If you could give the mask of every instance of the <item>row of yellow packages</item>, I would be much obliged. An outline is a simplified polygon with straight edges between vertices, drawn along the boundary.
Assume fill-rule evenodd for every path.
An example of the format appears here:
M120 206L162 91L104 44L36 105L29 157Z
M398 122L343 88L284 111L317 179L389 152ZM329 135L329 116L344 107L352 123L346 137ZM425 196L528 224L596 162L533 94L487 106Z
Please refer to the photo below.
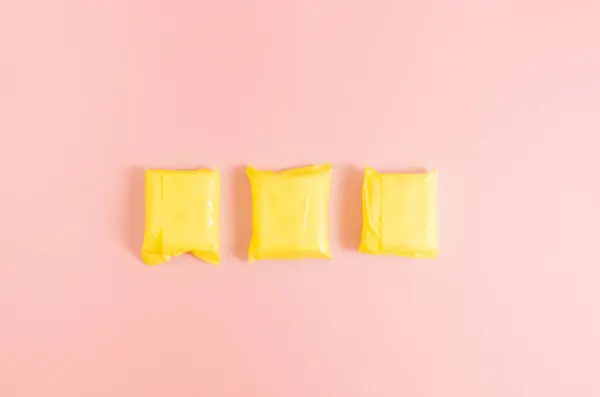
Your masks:
M253 232L248 254L249 261L272 259L332 258L329 241L329 202L332 166L327 164L293 169L279 172L246 168L252 191L252 214ZM218 264L220 259L220 177L217 170L180 171L176 170L147 170L146 175L146 223L142 257L145 264L154 265L163 263L172 257L188 252L210 263ZM371 254L387 254L423 258L435 258L438 254L436 198L437 194L438 176L436 171L412 174L392 173L380 173L367 166L365 171L362 191L363 227L359 251Z

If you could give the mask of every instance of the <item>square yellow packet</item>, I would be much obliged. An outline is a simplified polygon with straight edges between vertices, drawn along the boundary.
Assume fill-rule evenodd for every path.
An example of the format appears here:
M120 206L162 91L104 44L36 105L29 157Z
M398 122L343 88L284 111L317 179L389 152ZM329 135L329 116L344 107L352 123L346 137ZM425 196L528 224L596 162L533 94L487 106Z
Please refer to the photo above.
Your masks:
M369 167L365 171L362 191L363 197L363 225L361 245L359 250L364 253L379 254L389 254L419 258L436 258L438 254L437 212L436 208L438 177L437 171L417 174L382 174Z
M311 166L278 172L258 170L248 166L247 172L252 188L252 206L253 234L249 249L249 262L264 259L288 259L321 258L331 259L329 240L329 202L332 167L328 164Z
M206 170L187 171L171 170L146 170L146 222L144 240L142 251L142 260L149 265L156 265L164 262L175 256L188 252L192 252L194 256L213 264L219 264L220 238L219 226L220 208L220 179L218 171Z

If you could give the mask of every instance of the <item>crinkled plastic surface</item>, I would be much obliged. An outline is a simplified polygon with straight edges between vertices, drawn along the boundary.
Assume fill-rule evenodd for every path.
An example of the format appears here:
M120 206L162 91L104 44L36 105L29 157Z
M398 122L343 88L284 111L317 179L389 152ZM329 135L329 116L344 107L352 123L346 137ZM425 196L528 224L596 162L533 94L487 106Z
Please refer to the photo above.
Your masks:
M311 166L278 172L258 170L248 166L247 171L252 187L253 234L249 249L249 261L265 259L288 259L321 258L331 259L329 240L329 202L332 167L328 164Z
M360 252L375 254L388 254L420 258L436 258L438 254L437 207L436 201L437 197L438 175L436 171L418 174L381 174L368 166L364 173L363 192L363 222L362 239L360 247Z
M151 265L160 264L175 256L188 252L205 261L214 264L218 264L220 259L219 253L220 247L219 217L220 207L220 179L218 171L206 170L189 171L167 170L146 170L146 224L142 254L142 258L145 263Z

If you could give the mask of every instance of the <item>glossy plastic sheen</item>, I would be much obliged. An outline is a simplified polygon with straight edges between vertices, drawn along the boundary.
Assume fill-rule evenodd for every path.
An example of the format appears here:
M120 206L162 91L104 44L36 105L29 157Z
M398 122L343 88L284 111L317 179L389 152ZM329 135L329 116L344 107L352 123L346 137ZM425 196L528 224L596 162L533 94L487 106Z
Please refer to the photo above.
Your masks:
M220 179L218 171L205 170L189 171L159 170L146 170L146 223L144 241L142 251L142 258L145 263L151 265L160 264L175 256L188 252L201 259L213 264L218 264L220 259L219 252L220 248L219 227L220 197Z
M249 249L249 261L264 259L288 259L321 258L331 259L329 240L329 204L331 177L331 165L316 165L278 172L257 170L248 166L247 171L252 187L253 234Z
M360 252L375 254L388 254L420 258L436 258L438 254L438 239L436 201L438 181L438 175L436 171L418 174L381 174L368 166L364 173L363 192L363 222L362 239L360 247Z

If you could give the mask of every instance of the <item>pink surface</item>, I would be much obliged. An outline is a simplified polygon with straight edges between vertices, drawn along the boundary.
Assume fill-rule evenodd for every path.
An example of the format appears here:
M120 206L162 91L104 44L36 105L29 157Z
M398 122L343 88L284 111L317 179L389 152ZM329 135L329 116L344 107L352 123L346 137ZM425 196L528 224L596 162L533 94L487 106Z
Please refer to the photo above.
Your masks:
M583 397L600 395L600 303L599 206L600 3L593 1L490 0L426 1L247 1L21 0L0 4L0 163L3 173L0 206L0 395L4 397L41 396L216 396L332 396ZM318 162L334 163L331 237L334 261L244 262L250 231L250 200L244 165L281 168ZM140 258L143 224L143 166L185 168L216 166L222 170L222 265L218 270L187 255L157 268L142 265ZM441 259L428 261L359 255L361 172L366 163L383 170L434 166L440 170Z

